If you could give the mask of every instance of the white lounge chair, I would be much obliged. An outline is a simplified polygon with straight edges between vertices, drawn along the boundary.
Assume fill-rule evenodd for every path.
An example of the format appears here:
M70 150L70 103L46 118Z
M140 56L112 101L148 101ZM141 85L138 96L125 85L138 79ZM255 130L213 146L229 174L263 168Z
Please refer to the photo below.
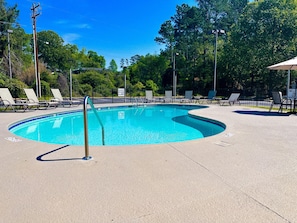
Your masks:
M24 111L32 107L39 107L39 104L37 103L30 103L24 100L22 100L19 102L15 102L8 88L0 88L0 96L3 104L5 108L4 110L6 110L10 107L13 111L16 111L16 109L21 109Z
M47 108L52 107L56 107L60 104L58 102L54 101L39 101L39 100L36 95L33 89L24 88L25 93L29 102L32 103L36 103L39 105L39 109L41 107Z
M53 89L52 87L51 91L54 97L54 101L55 99L59 104L65 106L63 105L67 105L71 106L74 105L78 105L82 102L81 101L75 100L71 100L65 99L63 98L59 89Z
M170 90L166 90L165 93L164 101L165 103L170 102L174 101L173 100L172 97L172 91Z
M226 100L220 100L220 105L223 105L227 103L230 105L232 105L236 103L239 103L240 105L240 101L238 100L240 95L240 93L232 93L228 99Z
M145 95L145 102L147 103L155 101L154 100L153 98L153 94L152 90L146 90L145 93L146 97Z

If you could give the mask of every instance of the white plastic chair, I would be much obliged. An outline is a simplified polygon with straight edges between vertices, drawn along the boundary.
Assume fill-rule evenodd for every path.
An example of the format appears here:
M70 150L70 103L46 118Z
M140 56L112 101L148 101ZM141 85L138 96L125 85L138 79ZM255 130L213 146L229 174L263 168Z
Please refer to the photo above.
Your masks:
M56 107L60 104L58 102L52 101L39 101L39 100L36 95L33 89L29 88L31 89L24 88L25 93L29 102L32 103L36 103L40 106L38 107L46 107L44 108L52 107Z
M70 105L68 106L75 105L79 105L81 102L77 100L71 100L65 99L63 98L59 89L54 89L52 88L51 90L55 100L60 104L64 106L65 105Z
M170 102L174 101L172 99L172 91L170 90L166 90L165 93L164 101L165 103Z
M24 111L32 107L37 107L40 105L37 103L32 103L25 101L18 102L16 103L13 98L8 88L0 88L0 96L3 104L5 108L4 110L6 110L10 107L13 111L17 111L14 109L21 108L24 110Z

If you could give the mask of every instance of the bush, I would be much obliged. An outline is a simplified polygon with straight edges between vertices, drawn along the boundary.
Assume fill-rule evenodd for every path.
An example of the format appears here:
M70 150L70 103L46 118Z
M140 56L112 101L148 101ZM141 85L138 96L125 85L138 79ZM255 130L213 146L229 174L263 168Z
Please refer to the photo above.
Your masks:
M92 86L88 84L81 84L80 86L79 93L80 95L87 96L91 96L92 94Z
M42 80L41 83L41 94L43 97L50 96L51 96L50 84L47 82Z
M13 79L7 79L3 87L8 87L11 93L14 98L23 98L25 97L24 88L28 88L28 86L21 81L17 79L11 78Z

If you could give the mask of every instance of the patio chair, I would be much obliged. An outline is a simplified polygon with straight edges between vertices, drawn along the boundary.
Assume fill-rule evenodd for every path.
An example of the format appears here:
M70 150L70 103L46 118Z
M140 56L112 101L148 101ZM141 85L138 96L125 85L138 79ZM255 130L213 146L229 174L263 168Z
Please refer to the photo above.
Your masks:
M39 104L38 103L34 103L28 102L25 100L20 100L20 102L15 102L8 88L0 88L0 96L4 107L5 107L4 111L8 109L9 107L14 111L16 111L16 109L21 109L24 111L28 110L30 108L34 107L38 108Z
M216 91L214 90L210 90L208 93L208 94L207 98L200 98L198 102L201 103L210 103L208 102L212 103L212 101L218 100L214 97L216 97Z
M41 107L47 108L46 109L50 107L55 107L55 108L60 104L56 101L39 101L39 100L36 95L33 89L24 88L25 93L29 102L32 103L37 103L39 105L39 109Z
M165 93L164 101L165 103L170 102L174 101L173 100L172 97L172 91L170 90L166 90Z
M240 94L241 93L231 93L231 94L227 100L221 100L219 101L220 105L222 105L226 104L226 103L230 105L234 105L236 102L240 104L239 98Z
M146 90L145 93L145 101L146 103L153 102L154 101L153 97L153 93L152 90Z
M192 102L193 98L193 90L187 90L186 92L185 90L185 95L184 99L181 100L181 102Z
M73 106L71 105L76 105L78 106L81 102L82 101L75 100L71 100L65 99L63 98L59 89L53 89L52 87L51 91L54 97L54 100L59 103L59 104L63 106L66 105Z
M269 112L271 111L271 110L274 105L279 105L279 109L278 112L282 112L283 108L283 106L290 107L290 112L292 108L292 100L290 99L284 99L282 95L282 92L272 92L272 98L273 100L270 107Z

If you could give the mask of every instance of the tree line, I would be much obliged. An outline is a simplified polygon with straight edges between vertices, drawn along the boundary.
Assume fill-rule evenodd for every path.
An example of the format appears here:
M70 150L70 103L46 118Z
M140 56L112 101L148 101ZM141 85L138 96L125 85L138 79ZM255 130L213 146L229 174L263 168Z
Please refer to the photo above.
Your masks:
M145 89L152 89L155 94L164 94L165 90L172 89L173 83L173 68L177 74L177 93L182 96L185 90L193 90L195 95L207 95L207 91L214 89L214 69L215 53L217 57L216 80L217 95L227 96L232 92L241 92L243 97L250 98L265 98L270 96L273 90L285 91L286 85L286 71L268 71L267 66L295 57L297 43L296 38L297 0L261 0L257 1L241 0L197 0L197 5L191 6L186 4L178 5L175 13L172 17L160 24L159 35L155 38L156 42L164 46L158 55L136 55L128 59L122 58L119 67L113 59L107 66L104 56L91 50L79 49L76 45L64 44L64 40L55 32L45 30L38 32L38 56L42 95L47 96L51 95L50 88L59 88L63 95L69 95L69 71L73 71L73 96L80 96L88 95L97 96L111 96L116 89L124 87L126 78L127 96L138 96L143 95ZM29 87L36 88L33 57L33 45L32 34L26 34L23 28L16 23L19 12L16 5L8 7L4 0L0 0L0 87L9 87L15 97L22 97L22 87ZM12 79L9 78L9 71L7 30L14 30L10 36ZM292 72L293 80L297 75Z

